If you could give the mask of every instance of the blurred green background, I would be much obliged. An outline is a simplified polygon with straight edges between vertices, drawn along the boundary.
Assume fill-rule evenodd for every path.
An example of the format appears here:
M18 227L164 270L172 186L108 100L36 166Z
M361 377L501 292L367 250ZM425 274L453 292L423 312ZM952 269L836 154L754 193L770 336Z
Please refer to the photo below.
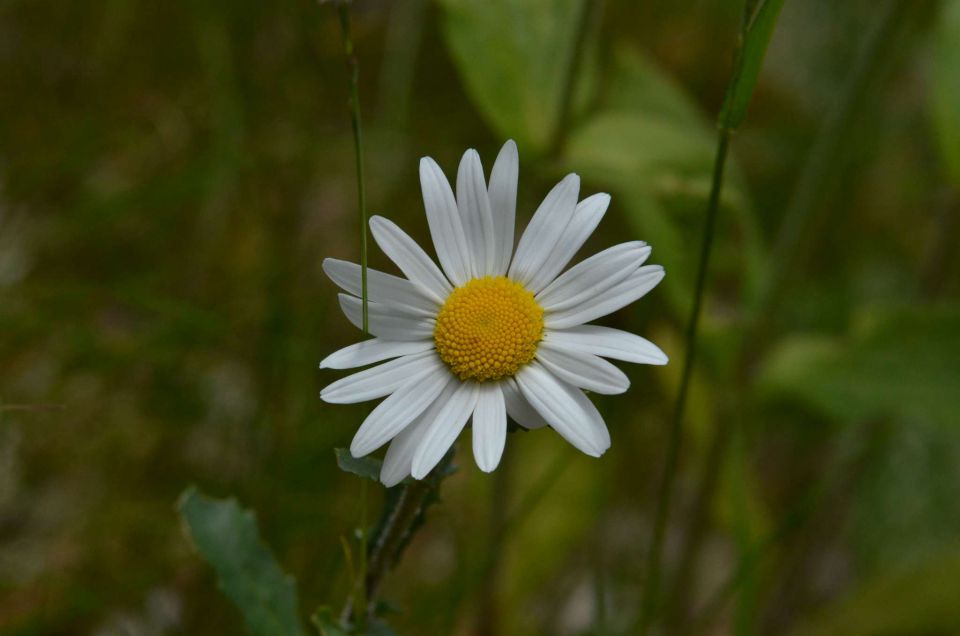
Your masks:
M324 256L357 259L358 238L347 79L335 9L307 0L196 0L189 2L6 0L0 4L0 634L242 634L242 622L182 533L173 503L190 483L256 510L264 538L299 584L303 613L322 603L342 607L348 588L339 541L358 523L360 480L337 469L332 448L347 445L368 407L323 405L318 389L343 374L316 370L320 358L357 339L319 266ZM794 0L785 4L745 126L734 138L674 506L667 533L662 634L960 634L960 17L958 0ZM631 634L636 626L667 429L684 350L680 335L690 302L716 134L713 123L728 78L743 7L729 0L489 0L365 0L352 7L361 74L370 210L396 220L424 245L428 236L416 175L418 157L430 154L452 175L462 150L477 147L488 169L502 141L515 137L522 152L518 220L523 223L558 176L577 170L587 193L611 191L614 203L584 253L630 238L649 241L669 274L658 290L605 322L649 336L672 357L670 367L626 367L634 385L624 397L595 398L612 431L613 447L600 461L579 455L548 430L510 435L503 464L493 476L479 473L463 440L456 473L385 589L398 634ZM374 247L370 265L394 271ZM370 488L370 508L377 512L383 488Z

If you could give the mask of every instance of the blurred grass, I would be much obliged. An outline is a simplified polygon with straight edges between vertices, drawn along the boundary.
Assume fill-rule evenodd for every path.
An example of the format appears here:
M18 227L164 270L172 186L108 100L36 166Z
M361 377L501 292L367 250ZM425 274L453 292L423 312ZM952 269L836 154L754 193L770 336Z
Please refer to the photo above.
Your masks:
M323 256L357 258L352 149L339 35L333 11L310 2L60 3L18 0L0 7L0 404L63 404L60 410L0 410L0 632L12 634L240 634L242 624L180 532L173 505L190 482L256 509L264 538L299 583L304 613L324 601L338 608L347 594L338 541L357 520L358 481L336 469L332 448L347 444L365 408L322 405L317 391L336 376L314 366L327 353L356 339L319 268ZM956 330L937 316L956 315L960 267L955 251L960 194L946 162L957 142L944 64L958 37L939 16L956 16L956 0L941 14L920 6L913 35L896 43L888 78L853 121L846 163L822 211L832 222L784 295L773 344L781 365L747 410L742 453L711 504L705 545L691 597L699 605L735 566L741 532L760 537L802 501L830 455L851 458L805 524L771 547L754 583L755 633L920 633L916 623L855 622L888 606L885 578L956 550L960 535L955 506L960 448ZM696 151L720 102L739 14L737 2L606 2L589 46L591 80L572 115L566 155L549 155L549 118L537 119L539 93L525 94L523 117L510 116L511 91L504 84L495 114L482 100L499 66L483 54L502 30L496 22L462 40L451 9L463 2L369 1L354 5L367 135L369 210L392 217L421 242L428 237L416 182L416 158L429 153L450 173L464 148L478 147L488 166L505 135L532 140L522 149L521 222L564 169L581 169L587 192L611 189L614 204L589 249L632 237L650 241L671 283L607 322L648 335L680 361L677 333L685 297L683 271L692 272L708 162ZM639 595L668 410L680 369L626 368L634 384L628 395L596 401L610 424L614 446L599 463L571 452L548 430L511 435L503 478L485 476L473 467L466 441L439 508L387 586L398 633L475 633L485 625L507 634L629 633ZM787 2L746 125L734 144L738 166L721 234L694 390L676 519L685 521L715 422L726 416L745 298L779 223L824 112L843 85L873 2ZM891 332L879 354L858 348L862 315L910 304L916 320ZM811 341L831 343L821 370L783 353ZM511 516L560 460L562 469L530 510ZM491 566L490 555L498 518L516 520ZM596 133L619 117L654 136ZM949 613L923 633L955 634L957 613ZM960 580L944 566L939 588L960 598ZM667 566L676 565L677 527L668 534ZM734 634L736 624L724 612L716 629ZM383 255L372 249L371 266L391 269ZM553 48L524 52L551 61Z

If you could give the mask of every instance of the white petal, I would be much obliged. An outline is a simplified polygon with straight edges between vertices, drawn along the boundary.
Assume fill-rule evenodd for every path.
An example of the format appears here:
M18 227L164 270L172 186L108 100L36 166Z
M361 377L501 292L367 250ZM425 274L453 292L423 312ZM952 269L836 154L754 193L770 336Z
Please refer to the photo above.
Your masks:
M459 386L458 382L448 383L442 392L418 418L394 438L387 450L381 470L380 479L385 486L391 487L397 484L410 475L413 456L429 426L436 418L440 410L450 398Z
M492 169L489 184L489 196L495 236L496 259L493 275L505 275L508 270L513 252L514 231L519 163L517 147L513 140L508 140L501 149Z
M613 246L594 255L577 264L552 282L535 296L538 302L548 313L568 309L627 278L650 256L651 248L641 241L634 241Z
M500 383L505 402L507 414L519 425L529 430L538 429L548 424L542 417L529 403L523 396L518 387L514 378L507 378Z
M425 157L420 160L420 180L428 223L436 251L443 270L455 286L461 286L472 277L473 266L469 248L456 202L447 179L440 168L432 158Z
M375 408L366 418L355 435L350 447L351 454L355 457L361 457L372 452L393 438L426 409L440 394L444 387L456 379L444 369L427 374L420 378L411 379L395 391Z
M345 377L325 387L320 394L321 399L329 403L356 403L379 398L388 395L413 378L420 378L426 374L444 369L445 365L433 350L422 353L405 356Z
M434 262L418 244L393 222L381 216L375 216L370 219L370 227L374 238L381 249L398 267L408 279L437 302L442 304L452 290L452 286Z
M435 319L409 313L397 308L372 302L368 302L368 314L369 332L374 335L387 340L405 341L431 339L435 324ZM350 322L358 328L362 328L362 300L355 297L342 293L338 295L341 308Z
M601 394L621 394L629 388L630 382L626 375L614 365L593 354L580 351L554 348L544 342L539 346L536 356L546 369L562 380L577 387Z
M496 254L493 223L487 189L480 158L476 150L470 148L463 156L458 170L456 198L473 264L473 277L481 277L494 274Z
M545 316L545 327L552 329L563 329L582 324L613 312L637 300L656 286L666 274L660 265L642 266L624 280L610 288L586 298L571 308L557 312L548 312Z
M604 193L593 195L582 201L577 205L569 224L548 257L547 261L537 271L527 286L529 290L536 294L553 281L564 268L592 234L603 217L610 202L610 196Z
M580 181L576 174L571 174L566 177L550 191L535 213L520 239L509 273L510 278L525 285L533 278L549 257L561 235L568 225L576 207Z
M380 474L380 480L388 489L398 484L410 474L410 468L413 454L425 429L422 417L404 429L391 442L385 455Z
M668 358L661 349L651 342L637 335L621 330L595 325L581 325L562 330L547 330L543 342L569 349L575 349L608 358L643 364L664 365L668 363Z
M499 463L505 446L507 422L505 405L503 393L497 383L486 382L478 386L478 398L473 417L473 452L478 467L485 472L492 472Z
M578 389L559 380L536 362L524 366L515 377L522 394L550 425L555 430L570 443L586 454L597 457L603 454L610 446L610 436L602 417L589 399Z
M427 351L434 347L434 343L430 340L410 341L389 341L378 338L374 338L348 346L329 355L320 364L320 368L344 369L358 367L406 355Z
M412 476L416 479L422 479L437 465L450 448L473 412L477 401L477 383L461 383L456 391L440 410L435 418L429 425L413 457L411 471Z
M417 314L433 317L437 314L440 304L408 280L382 272L368 268L368 301L396 306ZM362 297L361 275L362 269L360 265L337 259L328 258L323 261L323 270L333 282L354 296Z

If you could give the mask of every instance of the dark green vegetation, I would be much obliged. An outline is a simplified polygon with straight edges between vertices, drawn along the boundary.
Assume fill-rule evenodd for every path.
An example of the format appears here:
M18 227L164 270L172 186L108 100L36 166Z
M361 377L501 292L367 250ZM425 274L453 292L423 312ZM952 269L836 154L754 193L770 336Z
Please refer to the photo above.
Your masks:
M341 373L315 370L322 356L357 339L319 267L323 256L357 259L359 244L347 76L336 11L311 1L75 2L8 0L0 12L0 634L242 634L243 622L180 527L176 498L190 483L256 511L260 537L298 584L301 625L321 603L339 612L350 592L341 544L359 520L360 479L339 470L332 448L347 445L368 406L325 406L316 395ZM954 634L960 631L960 81L960 1L787 0L745 118L731 145L671 514L667 522L657 623L667 635L692 630L742 634ZM559 175L575 169L589 192L610 191L614 202L588 250L628 239L646 239L669 274L658 290L605 322L650 336L672 357L668 368L625 367L634 385L624 397L595 398L611 429L614 446L601 461L580 456L549 431L511 434L502 467L490 477L475 469L464 438L454 474L383 591L397 633L634 634L694 283L720 112L741 22L741 2L524 0L360 2L352 9L365 128L368 210L389 216L423 242L428 236L416 179L418 157L429 153L451 174L463 149L477 146L488 167L506 136L521 144L520 218L523 222ZM237 545L260 545L245 517L231 505L188 499L235 521ZM384 493L369 483L369 518L376 519ZM265 558L252 565L281 583L283 575ZM393 270L374 246L370 265Z

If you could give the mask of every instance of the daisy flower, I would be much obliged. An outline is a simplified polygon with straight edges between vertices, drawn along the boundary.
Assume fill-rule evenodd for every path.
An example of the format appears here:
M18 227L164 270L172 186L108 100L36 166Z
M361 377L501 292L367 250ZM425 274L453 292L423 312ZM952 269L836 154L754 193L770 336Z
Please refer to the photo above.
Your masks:
M505 444L508 416L527 430L548 426L581 451L597 458L610 447L610 436L602 417L585 392L620 394L629 388L627 375L605 359L663 365L668 359L656 345L632 333L586 323L622 308L653 289L665 275L661 265L643 265L652 249L640 240L617 244L563 271L600 222L611 200L608 194L595 194L578 202L580 177L570 173L546 195L513 250L519 156L514 141L508 141L499 153L487 184L478 152L468 149L459 164L455 195L439 166L430 158L421 159L419 172L428 224L440 266L396 224L378 215L369 220L375 242L405 275L405 279L368 268L368 320L371 339L343 348L324 359L320 368L344 369L377 364L330 384L320 394L329 403L355 403L386 397L365 419L349 447L355 457L367 455L390 441L379 478L390 487L411 475L420 480L435 467L471 419L473 451L479 469L489 472L498 466ZM322 269L345 293L338 295L342 311L358 329L362 324L361 269L358 264L326 258Z

